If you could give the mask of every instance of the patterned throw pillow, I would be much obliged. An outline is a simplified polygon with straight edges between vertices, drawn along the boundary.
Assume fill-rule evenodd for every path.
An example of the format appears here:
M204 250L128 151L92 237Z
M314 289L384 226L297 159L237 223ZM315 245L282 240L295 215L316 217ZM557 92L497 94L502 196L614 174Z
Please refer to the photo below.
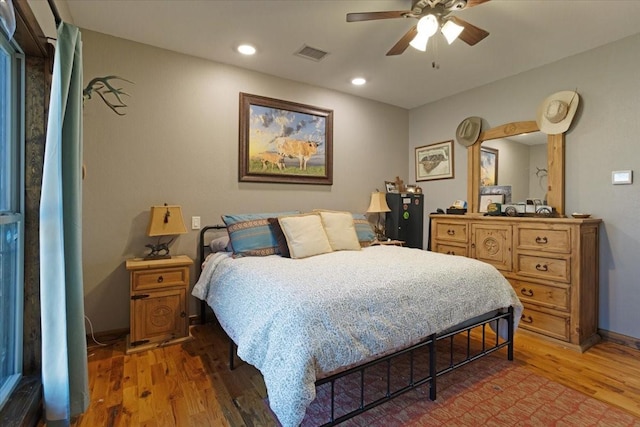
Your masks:
M276 238L269 223L268 218L284 215L296 214L299 211L291 211L289 212L222 215L222 219L226 225L234 255L234 257L253 256L264 256L278 254L280 253Z
M368 220L364 214L353 213L354 224L358 239L361 247L366 247L371 245L371 243L375 241L376 237L375 233Z

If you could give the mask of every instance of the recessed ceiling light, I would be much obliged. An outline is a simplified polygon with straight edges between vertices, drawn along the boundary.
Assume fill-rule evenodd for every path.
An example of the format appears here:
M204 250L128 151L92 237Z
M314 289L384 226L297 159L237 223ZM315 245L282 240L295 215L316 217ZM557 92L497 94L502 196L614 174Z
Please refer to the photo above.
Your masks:
M245 55L252 55L256 53L256 49L254 46L247 44L243 44L239 46L238 45L237 51L242 54Z
M354 85L359 85L357 86L363 85L366 83L366 79L362 77L356 77L351 80L351 83Z

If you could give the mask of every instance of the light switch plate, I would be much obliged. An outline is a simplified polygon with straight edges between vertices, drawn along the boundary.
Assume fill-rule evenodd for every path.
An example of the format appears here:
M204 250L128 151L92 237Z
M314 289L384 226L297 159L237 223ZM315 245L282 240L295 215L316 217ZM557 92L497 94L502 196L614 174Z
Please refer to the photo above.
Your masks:
M631 184L632 182L632 170L624 170L620 171L612 171L612 184L616 185L623 184Z
M200 217L198 216L193 216L192 219L192 230L197 230L201 228Z

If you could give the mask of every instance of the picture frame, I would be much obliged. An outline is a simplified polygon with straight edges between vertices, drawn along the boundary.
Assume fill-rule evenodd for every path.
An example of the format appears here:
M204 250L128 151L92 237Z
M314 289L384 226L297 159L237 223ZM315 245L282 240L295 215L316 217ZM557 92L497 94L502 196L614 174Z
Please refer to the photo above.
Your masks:
M483 213L487 212L487 208L489 204L493 203L497 203L504 204L504 194L488 194L486 195L480 195L479 212Z
M240 93L239 130L239 182L250 182L333 185L333 110L282 100L244 93Z
M512 187L509 185L504 185L500 186L480 186L480 195L494 195L499 194L503 195L503 203L512 203Z
M480 186L494 186L498 185L498 158L499 150L497 149L486 147L481 147L480 154Z
M388 193L398 192L397 191L396 183L393 181L385 181L385 185L386 191Z
M415 149L415 163L416 181L423 181L445 179L449 179L454 178L454 151L453 140L417 147Z

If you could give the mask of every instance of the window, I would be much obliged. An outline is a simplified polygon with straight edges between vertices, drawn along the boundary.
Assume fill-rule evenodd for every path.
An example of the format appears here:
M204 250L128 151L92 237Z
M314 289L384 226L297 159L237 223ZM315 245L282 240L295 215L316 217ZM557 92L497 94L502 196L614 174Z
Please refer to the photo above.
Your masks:
M23 304L23 252L24 230L23 218L24 204L23 200L24 188L23 178L24 114L24 58L17 47L11 44L0 31L0 408L2 408L21 377L22 370Z

